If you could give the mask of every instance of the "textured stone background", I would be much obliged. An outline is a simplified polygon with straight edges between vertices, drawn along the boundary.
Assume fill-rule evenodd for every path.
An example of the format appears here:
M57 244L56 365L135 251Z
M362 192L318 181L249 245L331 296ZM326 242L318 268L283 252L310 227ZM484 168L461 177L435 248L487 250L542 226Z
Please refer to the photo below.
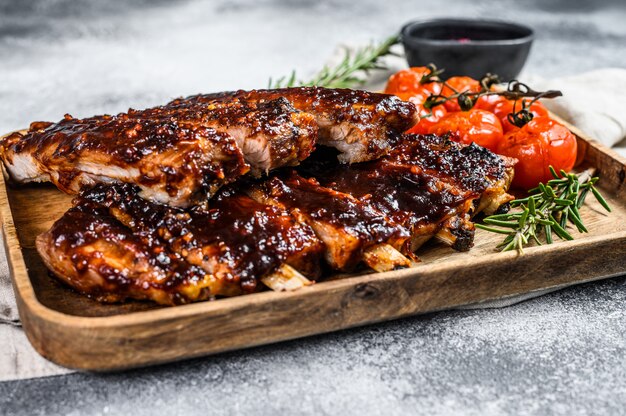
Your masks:
M618 278L573 288L505 309L440 313L259 348L126 373L106 375L81 374L0 384L0 413L9 414L205 414L487 414L623 414L626 407L626 279ZM626 66L626 11L624 1L413 1L273 1L155 2L147 1L0 1L0 130L17 129L36 119L59 119L66 112L79 116L154 105L179 95L217 90L265 86L270 75L281 75L296 67L302 74L312 73L342 42L359 43L389 35L409 19L436 16L483 16L522 21L535 27L538 37L525 71L547 77L578 73L595 67Z

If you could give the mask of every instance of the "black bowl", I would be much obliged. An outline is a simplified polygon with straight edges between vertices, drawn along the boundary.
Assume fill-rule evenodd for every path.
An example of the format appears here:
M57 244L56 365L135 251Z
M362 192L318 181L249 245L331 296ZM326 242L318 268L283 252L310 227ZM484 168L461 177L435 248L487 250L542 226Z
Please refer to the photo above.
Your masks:
M410 22L403 27L401 33L407 60L410 66L424 66L433 62L439 69L446 69L442 76L445 80L451 76L466 75L478 79L487 73L498 74L501 80L506 81L514 79L522 69L528 56L533 39L533 30L528 27L513 23L489 20L453 19L436 19Z

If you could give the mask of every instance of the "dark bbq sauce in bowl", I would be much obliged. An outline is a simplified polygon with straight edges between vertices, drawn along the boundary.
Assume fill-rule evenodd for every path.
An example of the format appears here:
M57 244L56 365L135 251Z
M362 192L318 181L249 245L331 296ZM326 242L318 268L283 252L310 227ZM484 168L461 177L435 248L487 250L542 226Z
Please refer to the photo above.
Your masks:
M496 73L504 80L510 80L518 75L527 59L533 39L533 31L528 27L514 23L491 20L449 19L436 19L432 20L410 22L404 26L401 33L407 59L410 66L422 66L432 63L445 70L444 77L463 75L479 78L487 72Z

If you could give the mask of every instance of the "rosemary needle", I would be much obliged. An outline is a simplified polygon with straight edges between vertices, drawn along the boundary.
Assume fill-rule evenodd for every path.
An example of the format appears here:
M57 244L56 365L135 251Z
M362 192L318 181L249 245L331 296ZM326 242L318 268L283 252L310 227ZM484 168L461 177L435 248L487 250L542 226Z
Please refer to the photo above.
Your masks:
M375 69L385 69L385 66L380 61L382 57L395 54L391 51L391 47L399 42L399 37L394 35L377 45L373 44L359 49L352 53L347 49L341 62L334 67L324 66L311 80L305 81L297 79L296 72L293 70L289 76L284 76L275 80L269 79L268 88L281 88L301 86L317 86L329 88L353 88L362 85L365 81L361 75Z
M595 185L600 178L592 176L593 170L586 171L578 175L560 171L561 177L550 165L550 170L554 178L545 184L541 183L535 188L530 190L528 197L511 201L511 207L516 208L515 212L494 215L484 218L483 224L476 224L476 227L487 231L507 235L497 248L503 251L517 250L523 254L523 247L527 245L532 241L541 246L540 234L544 234L544 241L548 244L553 244L553 235L564 240L572 240L573 236L566 230L567 222L572 223L577 230L582 233L589 232L582 221L579 211L590 191L600 204L609 212L612 210Z

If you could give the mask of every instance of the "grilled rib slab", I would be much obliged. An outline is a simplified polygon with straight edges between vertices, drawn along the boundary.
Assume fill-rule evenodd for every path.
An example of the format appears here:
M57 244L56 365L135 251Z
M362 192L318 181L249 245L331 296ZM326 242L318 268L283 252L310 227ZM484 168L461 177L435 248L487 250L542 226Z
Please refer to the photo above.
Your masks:
M402 138L388 155L376 161L339 167L327 154L319 151L297 168L303 175L316 178L323 185L365 201L394 221L410 230L411 236L403 250L406 254L413 252L425 241L436 234L455 249L466 252L473 244L474 226L470 218L480 209L494 210L514 198L506 192L512 176L512 161L496 155L481 147L474 145L466 146L453 141L446 137L407 135Z
M210 206L179 209L153 203L138 197L136 188L130 185L103 186L99 185L75 198L73 207L45 233L37 237L37 248L47 266L56 276L81 292L103 301L120 301L126 298L149 299L162 304L176 304L253 292L259 288L258 280L285 264L289 264L312 279L318 278L322 246L311 228L298 222L289 214L275 207L261 204L241 193L230 189L222 190L211 202Z
M323 185L343 193L347 193L369 204L384 214L393 222L401 225L410 232L411 238L406 240L405 245L400 249L403 253L409 255L417 250L421 244L437 233L451 217L462 216L472 208L472 200L478 196L474 193L461 189L443 186L438 179L418 172L410 167L401 165L394 165L392 160L385 158L376 161L348 166L333 166L314 157L298 170L304 175L315 177ZM474 237L472 232L468 236L468 247Z
M229 187L222 189L207 205L183 209L152 203L138 196L136 187L129 185L99 185L82 193L74 200L73 207L45 233L37 237L37 248L45 263L56 276L79 291L102 301L113 302L128 298L152 300L162 304L177 304L254 292L259 288L258 281L286 264L315 281L321 274L320 262L323 255L333 270L352 270L369 253L368 263L406 267L405 258L399 259L383 245L380 250L366 251L384 243L400 247L409 235L404 228L391 222L370 206L349 195L342 194L300 177L293 173L282 180L275 177L244 191Z
M0 142L0 157L13 180L17 183L51 181L65 192L74 193L99 183L133 183L142 187L142 196L154 201L183 207L195 204L216 192L219 187L232 182L250 170L256 176L279 167L296 165L313 151L319 135L322 143L341 149L340 161L355 162L374 159L388 152L397 135L414 123L416 115L414 106L391 96L348 90L332 90L320 88L294 88L288 89L213 94L175 100L167 105L139 111L133 110L114 116L103 115L78 120L68 115L58 123L34 122L26 134L14 133Z
M457 193L461 192L474 195L468 199L472 204L465 204L456 209L456 215L446 219L437 235L438 239L460 251L467 251L473 246L474 228L471 217L482 211L490 214L514 198L507 192L513 176L513 168L516 160L497 155L490 151L473 143L469 145L464 145L452 140L451 136L421 135L406 135L389 156L395 166L404 166L421 175L437 179L440 189Z

